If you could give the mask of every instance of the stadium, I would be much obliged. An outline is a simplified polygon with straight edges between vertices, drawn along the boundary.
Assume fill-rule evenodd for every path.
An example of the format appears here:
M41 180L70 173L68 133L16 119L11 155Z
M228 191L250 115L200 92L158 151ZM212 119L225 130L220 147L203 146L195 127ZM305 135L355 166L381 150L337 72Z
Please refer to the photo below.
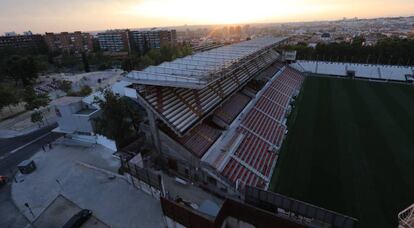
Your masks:
M410 137L414 134L414 110L413 68L406 67L303 61L287 61L279 47L288 42L289 38L263 37L213 49L130 73L126 77L128 84L125 94L145 108L148 120L144 126L147 139L151 141L167 166L182 177L205 184L210 192L244 198L260 208L288 216L312 227L388 227L398 225L398 214L414 202L414 185L411 177L414 170L413 142ZM412 208L400 216L400 223L409 223L412 215ZM268 195L269 199L248 198L256 194ZM268 200L280 197L280 202ZM293 204L281 205L289 201Z

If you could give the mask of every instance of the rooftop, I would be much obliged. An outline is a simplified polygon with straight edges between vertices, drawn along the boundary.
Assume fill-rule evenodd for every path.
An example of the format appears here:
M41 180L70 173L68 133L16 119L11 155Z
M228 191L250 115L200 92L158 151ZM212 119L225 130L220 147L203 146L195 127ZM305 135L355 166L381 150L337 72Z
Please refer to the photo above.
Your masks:
M134 83L150 85L167 86L197 89L202 89L216 80L222 78L243 63L269 49L278 45L286 39L281 37L265 37L247 41L231 45L221 47L182 58L177 59L171 62L166 62L157 66L151 66L142 71L133 71L127 75L128 80Z
M143 104L158 116L160 120L164 121L178 136L182 137L198 124L202 120L208 116L218 108L220 104L230 98L236 92L241 89L254 77L264 70L278 59L279 55L273 48L266 48L262 53L251 59L244 61L236 66L237 68L226 76L220 79L200 90L184 88L177 88L169 86L160 86L144 85L137 83L132 84L132 89L136 91L136 95Z

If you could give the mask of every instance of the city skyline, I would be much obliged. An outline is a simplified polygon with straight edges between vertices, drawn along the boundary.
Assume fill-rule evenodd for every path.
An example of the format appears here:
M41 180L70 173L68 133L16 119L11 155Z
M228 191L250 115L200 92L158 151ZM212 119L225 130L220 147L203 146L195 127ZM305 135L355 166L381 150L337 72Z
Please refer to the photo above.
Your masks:
M342 0L333 2L325 0L293 0L288 2L282 1L258 0L253 4L249 1L241 1L229 0L225 1L213 0L206 2L199 0L140 0L136 1L130 0L106 0L102 1L94 0L85 1L77 0L69 2L59 1L41 0L34 2L26 0L0 0L0 33L15 31L19 33L30 30L36 33L68 31L91 31L122 28L134 28L193 25L263 23L297 22L304 21L335 20L344 17L352 18L353 17L366 18L404 16L411 16L414 11L414 2L407 0L399 0L395 1L387 0L376 1L370 0L362 2L353 0ZM370 10L375 6L375 10Z

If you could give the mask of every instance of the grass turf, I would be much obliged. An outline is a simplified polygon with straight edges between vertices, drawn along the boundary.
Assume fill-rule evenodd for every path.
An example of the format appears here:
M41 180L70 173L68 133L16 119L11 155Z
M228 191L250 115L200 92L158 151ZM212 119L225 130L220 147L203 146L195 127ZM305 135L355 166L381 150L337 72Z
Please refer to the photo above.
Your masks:
M357 218L361 227L396 227L398 223L397 216L398 212L414 203L414 87L403 85L331 78L308 77L303 85L303 89L299 97L297 106L289 122L289 133L283 145L276 169L270 186L270 190Z

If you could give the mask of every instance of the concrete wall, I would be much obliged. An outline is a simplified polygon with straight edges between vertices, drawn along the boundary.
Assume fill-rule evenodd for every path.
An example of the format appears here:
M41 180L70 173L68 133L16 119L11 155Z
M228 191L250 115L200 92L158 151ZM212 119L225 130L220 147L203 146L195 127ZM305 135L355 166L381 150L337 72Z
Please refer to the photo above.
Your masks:
M69 104L63 105L56 105L55 109L57 109L59 114L57 120L58 124L61 131L68 132L76 132L89 133L93 133L93 124L91 119L99 115L100 111L98 110L92 113L88 114L75 114L84 108L88 107L80 101Z
M125 87L124 92L125 92L125 96L132 98L137 99L138 97L136 90L132 88Z
M184 160L188 162L192 165L196 167L198 167L200 162L200 160L180 144L171 138L166 134L163 131L159 130L159 135L161 143L161 147L162 153ZM147 140L152 142L151 132L149 126L145 124L141 124L140 128L141 128L144 133L145 133Z
M184 228L186 227L181 224L175 221L169 217L168 216L164 216L166 223L166 227L171 228Z
M82 103L80 102L70 104L66 105L56 105L55 110L56 108L56 112L61 114L56 116L58 116L57 120L60 129L65 131L72 132L76 130L76 126L73 124L75 121L72 115L77 112L82 109Z
M86 115L83 115L73 114L72 118L72 122L71 124L73 125L74 131L79 132L88 133L92 133L93 131L92 122L91 124L90 117Z
M96 136L92 135L84 135L78 134L74 133L76 134L68 134L68 135L71 139L83 142L92 143L96 143Z
M96 140L97 144L103 145L104 146L109 149L113 151L117 151L117 147L115 141L112 140L102 135L96 135L97 139Z
M256 227L251 224L250 224L232 217L227 217L229 218L226 218L224 222L223 222L221 227L224 228L254 228Z

